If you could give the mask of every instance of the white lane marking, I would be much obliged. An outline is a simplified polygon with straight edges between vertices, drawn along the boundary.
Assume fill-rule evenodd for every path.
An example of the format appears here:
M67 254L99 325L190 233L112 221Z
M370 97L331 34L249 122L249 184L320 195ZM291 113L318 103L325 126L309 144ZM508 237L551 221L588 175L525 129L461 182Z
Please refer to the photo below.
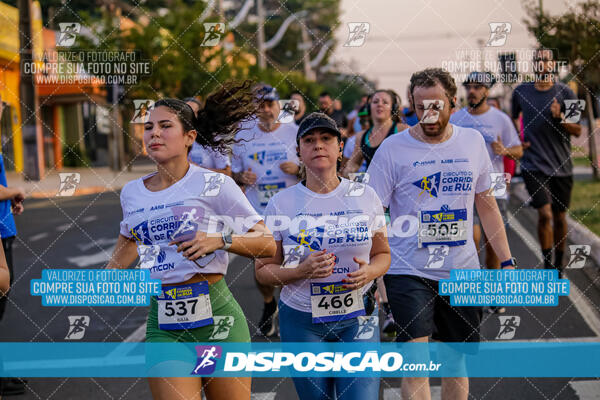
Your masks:
M402 398L401 391L401 387L395 387L393 388L385 388L383 392L383 400L401 400ZM437 400L441 399L441 386L431 386L430 388L431 396L431 400Z
M589 380L585 381L573 381L568 383L573 389L580 400L600 400L600 381L596 380Z
M116 238L100 238L96 240L95 240L85 243L81 243L76 246L82 251L86 251L93 248L98 247L102 247L111 245L115 245L118 239Z
M94 254L86 255L71 257L67 257L67 261L80 267L97 266L104 264L108 261L114 250L115 246L114 245L109 248L103 250Z
M37 234L30 237L29 240L30 242L34 242L35 241L40 240L48 236L48 234L47 232L43 232L38 234Z
M255 393L251 394L251 400L274 400L276 395L276 392L257 392L259 393Z
M67 230L71 228L74 225L71 223L65 223L67 224L60 225L55 228L57 231L62 232Z
M98 219L98 217L94 215L90 215L92 216L87 216L81 219L81 221L85 223L94 221Z
M600 318L594 310L594 307L587 298L575 285L570 282L570 290L569 299L590 328L596 335L600 336ZM537 241L521 224L510 212L507 212L507 216L511 227L523 240L526 245L533 253L539 262L542 262L541 252L537 246Z

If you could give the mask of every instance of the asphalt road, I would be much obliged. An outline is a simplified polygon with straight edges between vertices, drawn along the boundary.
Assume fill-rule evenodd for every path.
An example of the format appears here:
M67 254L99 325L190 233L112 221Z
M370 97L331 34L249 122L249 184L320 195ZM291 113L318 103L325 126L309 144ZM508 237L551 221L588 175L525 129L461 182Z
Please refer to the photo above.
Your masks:
M108 193L70 198L27 201L25 214L17 218L19 235L13 248L16 270L10 305L4 320L0 324L0 341L27 341L64 342L69 328L68 316L79 315L89 316L90 322L82 341L107 341L140 340L147 313L145 307L43 307L40 298L29 295L29 280L40 278L42 268L96 268L104 265L116 241L121 213L118 194ZM600 291L582 270L570 270L566 276L571 280L572 289L569 298L562 298L558 307L507 308L505 315L519 316L521 320L513 340L542 340L559 341L600 340ZM471 379L471 398L488 400L527 399L587 400L600 399L600 381L592 379L573 379L566 378L485 378ZM147 399L151 397L145 379L97 378L31 378L27 384L27 394L13 398L32 399ZM230 265L226 279L234 295L246 313L254 340L265 340L255 331L261 312L261 298L255 287L252 264L246 259L236 256ZM515 216L508 231L511 248L523 268L540 267L540 258L535 250L535 210L519 205L513 198L510 211ZM297 399L291 378L253 379L253 399ZM382 380L380 399L399 399L401 378L387 378ZM498 315L486 314L481 333L486 340L495 340L501 327ZM431 379L433 399L439 398L440 379ZM588 260L587 268L597 272L597 267Z

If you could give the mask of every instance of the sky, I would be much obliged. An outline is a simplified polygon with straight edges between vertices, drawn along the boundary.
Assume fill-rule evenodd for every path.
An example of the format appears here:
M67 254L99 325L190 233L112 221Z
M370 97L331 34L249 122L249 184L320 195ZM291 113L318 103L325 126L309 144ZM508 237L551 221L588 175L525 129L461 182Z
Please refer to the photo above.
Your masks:
M525 59L530 53L526 49L533 49L536 42L523 23L526 16L521 0L514 0L341 0L341 23L336 31L337 47L332 58L341 71L359 73L378 83L378 87L395 89L404 99L411 73L427 67L445 67L457 77L471 70L466 62L484 62L478 66L496 67L497 52L517 51L517 59ZM348 22L369 22L369 31L362 47L343 47L349 36ZM486 43L490 38L490 23L510 23L511 29L503 46L485 47L477 42ZM564 13L568 9L565 0L543 0L543 11L554 15Z

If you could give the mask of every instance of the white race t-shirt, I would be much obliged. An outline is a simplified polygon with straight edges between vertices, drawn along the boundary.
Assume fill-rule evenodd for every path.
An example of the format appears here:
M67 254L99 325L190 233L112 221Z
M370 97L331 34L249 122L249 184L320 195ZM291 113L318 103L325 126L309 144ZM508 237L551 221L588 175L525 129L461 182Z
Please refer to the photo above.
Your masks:
M247 186L245 193L249 201L259 214L262 214L270 198L280 190L292 186L298 182L297 176L284 173L279 167L281 163L290 161L298 165L299 161L296 152L296 135L298 127L294 124L281 124L274 132L265 132L261 130L256 120L247 124L247 129L242 129L236 136L237 143L233 145L232 172L239 173L251 169L257 176L256 184Z
M504 167L503 156L495 154L490 144L500 138L505 148L522 145L514 125L509 116L494 107L490 107L490 109L484 113L479 115L471 115L465 107L450 116L450 122L456 125L463 127L472 128L476 130L483 136L489 156L491 160L493 168L493 172L500 173L504 173ZM509 194L505 193L501 196L496 196L505 200Z
M392 261L388 274L414 275L436 280L448 278L450 269L480 268L472 233L474 194L490 190L492 166L481 134L473 129L453 126L453 134L447 141L437 144L428 144L413 138L406 130L386 138L375 154L367 172L370 178L369 183L375 190L385 207L389 208L392 225L388 230ZM440 237L439 242L433 243L429 234ZM419 235L423 244L419 248ZM423 227L419 229L420 220Z
M190 164L190 168L184 177L166 189L155 192L148 190L143 182L149 175L127 183L121 192L121 204L123 211L123 219L120 225L120 232L123 236L136 239L141 261L141 268L149 268L153 279L161 279L163 284L184 282L197 273L218 273L225 274L228 266L228 256L226 251L218 250L213 254L196 261L205 266L201 268L178 253L175 245L168 246L171 236L183 237L194 235L196 231L213 232L221 231L223 220L235 234L242 234L261 220L240 189L230 177ZM230 217L224 219L218 216Z
M358 269L358 265L353 260L353 256L369 262L373 232L386 225L381 202L372 188L367 185L353 182L343 178L337 188L326 194L313 193L301 183L284 190L272 197L265 211L265 220L275 239L282 242L284 257L283 267L293 267L303 261L312 252L324 249L337 256L334 274L327 278L311 280L312 282L338 282L345 278L347 274ZM301 280L284 286L281 291L280 298L287 305L302 312L311 312L310 287L310 280ZM282 220L291 221L288 226L282 225ZM363 292L368 289L369 285L362 288Z
M188 160L202 167L212 169L224 169L231 164L229 157L218 152L200 145L196 142L194 142L191 150L188 156Z

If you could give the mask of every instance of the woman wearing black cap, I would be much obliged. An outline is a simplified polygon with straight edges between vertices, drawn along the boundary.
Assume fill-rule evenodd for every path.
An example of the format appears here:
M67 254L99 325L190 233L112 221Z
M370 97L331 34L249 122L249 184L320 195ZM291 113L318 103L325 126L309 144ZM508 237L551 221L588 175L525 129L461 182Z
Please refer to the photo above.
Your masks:
M373 310L365 311L364 295L377 277L382 276L389 267L391 260L381 202L372 189L364 184L338 177L337 165L342 153L341 135L334 121L322 113L312 113L300 124L297 136L298 155L305 166L306 180L281 191L271 198L264 213L268 226L271 218L278 220L274 232L277 248L275 257L259 259L255 263L257 279L264 284L283 286L280 297L279 311L281 340L287 342L366 342L379 340L378 318L368 316ZM293 378L300 399L367 399L378 398L379 378Z

